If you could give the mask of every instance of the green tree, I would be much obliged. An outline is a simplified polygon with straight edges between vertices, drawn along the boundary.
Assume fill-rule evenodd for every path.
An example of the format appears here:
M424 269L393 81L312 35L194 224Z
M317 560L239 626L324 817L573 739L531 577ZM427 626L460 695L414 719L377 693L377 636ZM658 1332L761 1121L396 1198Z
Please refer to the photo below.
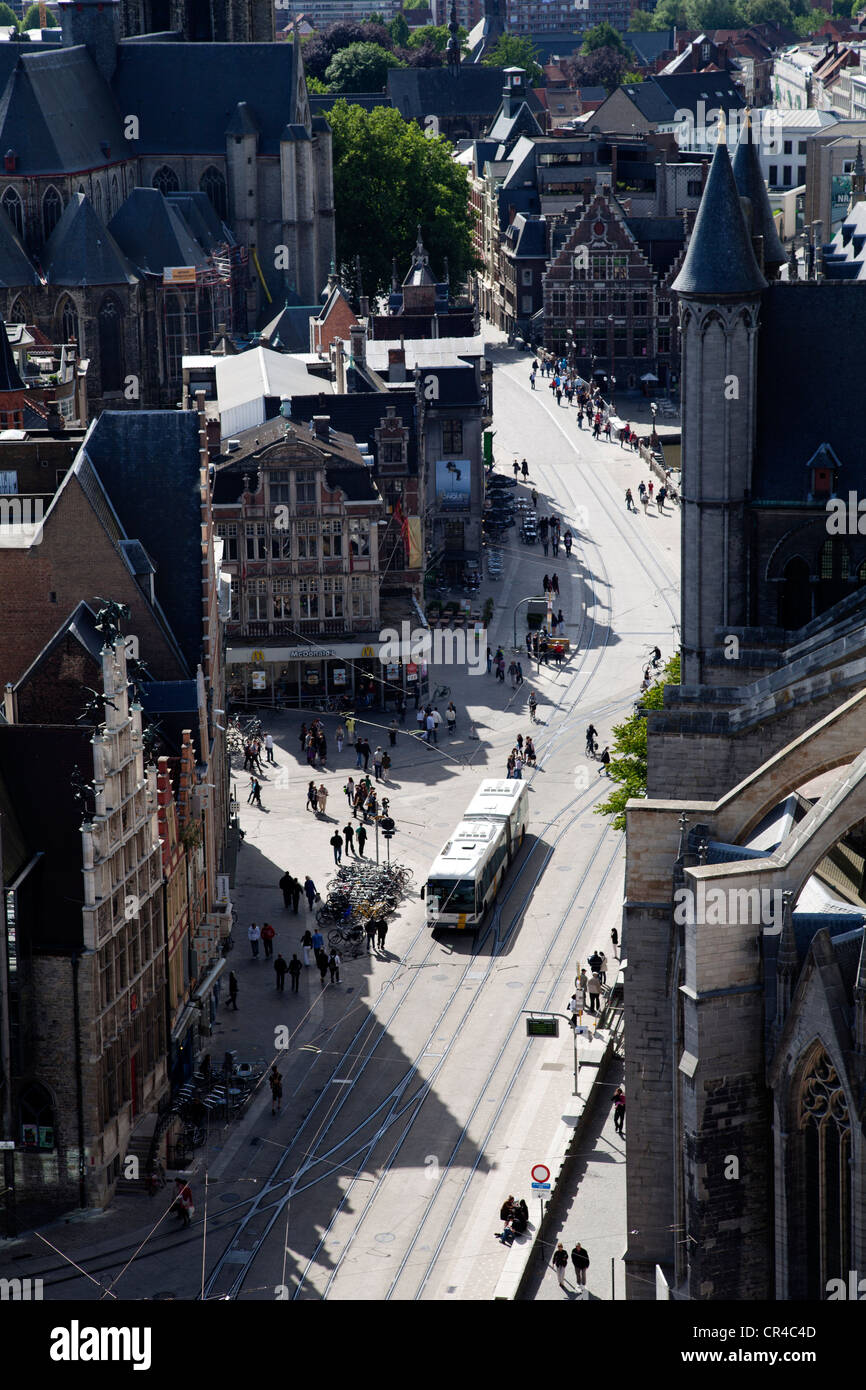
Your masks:
M395 47L403 47L407 46L410 35L409 27L407 21L402 13L398 13L388 27L390 35Z
M321 95L328 94L330 90L327 83L318 78L306 75L305 80L308 93L316 95Z
M375 11L366 16L365 22L370 23L374 23L380 25L385 26L385 18L382 12Z
M804 39L811 37L821 25L826 17L825 12L816 9L807 15L794 15L791 26L799 38Z
M526 70L527 80L530 85L537 85L542 79L542 70L538 62L539 51L529 38L506 33L501 36L494 47L482 61L485 66L500 67L518 66Z
M613 48L627 58L631 57L631 51L628 45L617 30L608 21L603 21L587 31L580 49L580 54L587 55L601 48Z
M634 85L634 84L642 82L644 79L644 74L639 71L626 71L622 77L622 84Z
M734 0L685 0L685 18L688 27L702 32L708 29L738 27L737 12Z
M429 0L403 0L403 11L406 12L418 9L427 9L429 6Z
M790 26L794 17L791 6L786 0L736 0L736 11L738 22L747 27L751 25L767 22L773 22Z
M645 797L647 790L647 718L635 713L613 728L613 744L609 769L611 779L617 784L610 792L606 800L594 808L596 814L613 816L613 828L624 831L626 822L625 809L628 799ZM662 676L639 700L643 709L662 709L664 702L664 686L680 683L680 657L676 655L664 665Z
M42 28L41 24L38 4L33 3L29 6L21 22L21 31ZM57 20L50 11L46 11L45 28L57 27ZM5 19L1 22L8 23Z
M630 30L636 33L653 32L666 27L653 11L637 10L632 13L629 26Z
M343 93L380 92L385 86L388 69L404 66L396 56L374 43L354 43L336 53L326 70L325 79L330 91Z
M370 111L338 100L327 116L333 132L334 189L338 264L351 282L355 255L360 254L364 292L371 297L387 289L390 283L392 258L406 266L420 225L435 274L442 275L446 255L453 284L462 282L474 265L469 184L465 168L453 162L451 144L443 138L428 138L415 122L406 122L394 108L378 107Z
M657 31L685 25L685 5L684 0L658 0L653 17L653 23L649 26L651 31Z
M448 28L443 25L428 24L418 27L412 32L408 42L408 48L419 48L429 41L440 52L445 52L450 35Z
M0 26L7 27L11 26L14 30L18 28L18 19L14 12L8 4L2 3L0 6Z

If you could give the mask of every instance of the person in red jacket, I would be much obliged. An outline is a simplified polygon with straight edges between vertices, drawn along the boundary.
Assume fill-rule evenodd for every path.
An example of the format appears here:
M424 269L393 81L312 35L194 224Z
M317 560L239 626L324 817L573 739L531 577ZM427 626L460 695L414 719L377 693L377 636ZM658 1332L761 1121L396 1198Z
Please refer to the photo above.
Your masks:
M261 939L264 944L264 953L266 959L271 958L273 954L273 942L275 935L275 931L271 924L265 923L261 929Z

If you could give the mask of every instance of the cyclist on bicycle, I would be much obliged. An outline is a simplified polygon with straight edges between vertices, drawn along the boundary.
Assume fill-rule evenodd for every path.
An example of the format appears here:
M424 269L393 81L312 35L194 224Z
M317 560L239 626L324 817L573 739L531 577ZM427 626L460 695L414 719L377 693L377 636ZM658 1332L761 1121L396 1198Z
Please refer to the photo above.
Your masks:
M586 750L587 756L595 757L597 750L597 742L596 744L597 731L591 723L587 728L586 733Z

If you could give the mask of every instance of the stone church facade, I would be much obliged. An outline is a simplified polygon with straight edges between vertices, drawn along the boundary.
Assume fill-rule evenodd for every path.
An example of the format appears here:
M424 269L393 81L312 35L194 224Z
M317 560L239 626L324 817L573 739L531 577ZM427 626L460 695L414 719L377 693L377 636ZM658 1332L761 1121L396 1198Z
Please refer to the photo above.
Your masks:
M222 324L233 333L247 333L264 321L278 295L302 304L318 301L335 250L330 129L323 117L311 117L299 45L273 43L273 5L226 0L164 4L134 0L60 0L64 46L21 54L18 45L0 45L0 136L5 162L0 177L0 311L7 321L33 323L55 343L75 337L89 364L92 408L175 404L180 395L180 356L205 350ZM145 189L160 196L143 217L128 201ZM58 87L63 89L65 123L57 123L53 109ZM142 31L147 25L174 26L157 38Z
M824 1300L838 1281L866 1264L866 1173L863 1120L866 1077L866 631L858 536L828 537L826 502L844 478L845 490L866 484L862 452L855 451L856 367L865 338L863 286L772 283L782 261L767 224L764 187L751 179L752 147L739 146L733 163L720 145L676 289L683 339L682 685L667 688L664 708L648 717L648 798L629 802L622 955L625 959L626 1089L629 1099L627 1297L705 1300ZM844 587L828 585L820 567L828 538L849 548ZM808 566L802 577L789 567L798 556Z

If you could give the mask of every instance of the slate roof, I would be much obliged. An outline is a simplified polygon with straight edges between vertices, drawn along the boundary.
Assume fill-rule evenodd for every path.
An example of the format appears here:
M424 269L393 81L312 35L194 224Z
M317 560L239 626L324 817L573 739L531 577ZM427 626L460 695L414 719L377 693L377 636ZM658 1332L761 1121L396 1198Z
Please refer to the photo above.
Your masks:
M501 107L487 133L487 137L506 146L515 141L520 134L534 135L539 136L543 133L539 124L529 107L527 100L522 100L512 115L506 115Z
M525 258L545 258L547 254L547 223L544 217L518 213L514 218L506 234L509 245L509 254L518 259Z
M19 288L26 285L40 285L41 281L34 267L27 256L16 230L5 212L0 208L0 286L13 288Z
M754 294L767 286L756 262L726 146L720 143L716 148L683 265L672 287L679 293L722 298Z
M429 113L441 116L492 115L500 108L504 83L504 69L463 63L456 76L449 68L413 69L392 69L388 71L387 92L393 104L406 119L423 121ZM540 110L540 105L531 90L525 99L531 111Z
M842 462L838 483L840 495L846 495L849 489L866 492L866 463L857 430L852 428L852 406L862 398L862 364L866 350L866 281L842 284L805 282L774 284L762 295L757 367L760 389L757 393L755 470L751 495L770 501L805 501L809 486L804 466L822 444L827 442ZM844 351L832 351L833 344L844 345Z
M740 195L750 200L752 207L752 234L764 236L763 252L766 265L779 267L785 263L786 255L778 234L771 209L766 185L758 158L757 148L754 142L751 121L746 121L747 128L737 143L732 165L734 176Z
M215 247L234 242L234 238L222 223L207 194L200 191L169 193L165 195L168 202L183 218L195 238L206 251L211 252Z
M292 43L246 44L180 43L153 42L146 38L119 45L117 68L111 85L120 111L142 113L140 147L153 154L209 154L225 157L225 134L235 116L238 103L249 99L249 111L260 131L258 154L278 154L281 133L286 124L298 120L294 104L295 82L295 49Z
M89 431L82 449L97 474L128 537L140 540L156 567L154 584L156 597L192 673L202 654L201 532L198 417L194 411L104 411Z
M76 640L98 665L101 673L101 651L105 641L104 637L96 628L96 614L86 602L82 600L60 625L53 636L15 683L16 690L20 690L26 684L33 674L44 662L46 658L69 634Z
M207 258L202 248L196 241L181 215L156 188L135 188L108 224L109 231L132 263L141 271L161 275L165 266L203 266Z
M417 473L417 450L415 428L415 410L414 387L411 381L405 394L368 393L325 397L311 396L292 397L292 420L309 422L315 414L329 414L334 429L351 434L357 442L368 444L370 453L377 454L375 431L379 427L388 407L393 407L399 421L408 427L407 467L410 474Z
M49 283L57 285L116 285L137 283L138 278L133 267L111 234L100 221L86 196L75 192L68 202L42 253L43 271Z
M673 49L673 33L669 30L643 32L635 31L627 31L623 36L624 40L633 50L641 64L648 66L658 59L662 54Z
M266 313L271 316L261 330L261 337L268 347L288 353L309 353L310 335L309 323L311 317L317 317L322 309L322 305L301 305L285 303L282 309L273 317L273 305L267 306Z
M0 101L0 150L14 149L18 157L18 174L77 172L91 168L102 169L128 153L130 143L125 140L122 119L108 87L84 46L45 50L20 56L6 83ZM123 109L140 112L154 108L154 91L163 99L162 83L157 83L146 106L130 106ZM110 155L102 149L103 141L110 148Z
M27 846L27 860L40 851L45 855L28 882L28 907L23 924L36 951L53 947L69 948L81 943L83 930L81 904L83 899L81 821L81 811L72 795L70 779L76 765L87 782L93 775L92 726L0 725L0 786L5 790L2 799L12 808L18 840Z

